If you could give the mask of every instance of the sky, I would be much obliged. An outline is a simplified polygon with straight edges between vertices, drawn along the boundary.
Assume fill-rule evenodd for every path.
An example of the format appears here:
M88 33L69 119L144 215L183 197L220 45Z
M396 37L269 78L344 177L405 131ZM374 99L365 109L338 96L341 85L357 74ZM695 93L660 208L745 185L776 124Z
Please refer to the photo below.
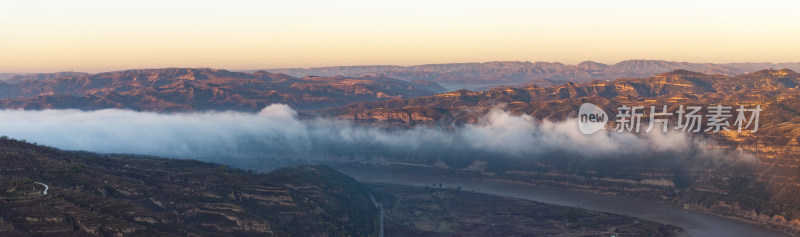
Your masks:
M0 0L0 73L73 71L96 72L140 68L185 67L206 67L236 70L294 67L391 64L410 65L437 63L502 61L510 60L558 62L573 64L588 60L610 64L629 59L655 59L677 61L723 63L736 62L800 62L800 0L731 1L596 1L588 0L536 1L430 1L405 0L399 1L350 0L334 1L295 0L291 1L255 1L235 0L225 1L115 0Z

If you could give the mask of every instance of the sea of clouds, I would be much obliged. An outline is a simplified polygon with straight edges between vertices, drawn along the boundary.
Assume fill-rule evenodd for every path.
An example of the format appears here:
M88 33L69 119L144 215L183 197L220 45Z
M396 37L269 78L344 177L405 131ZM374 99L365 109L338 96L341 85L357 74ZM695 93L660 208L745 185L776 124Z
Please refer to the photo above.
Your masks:
M708 148L710 141L686 133L674 132L667 133L653 132L641 135L611 131L602 131L587 136L580 132L574 119L556 122L537 120L527 115L513 115L497 107L481 117L478 122L447 129L424 126L408 129L388 129L355 125L349 121L320 118L314 119L298 119L297 111L284 104L273 104L256 113L230 112L159 113L112 109L92 111L68 110L0 110L0 134L62 149L90 151L104 153L128 153L187 158L218 156L232 157L277 154L307 154L373 150L382 150L408 154L435 151L475 151L517 158L534 158L543 154L566 153L589 158L602 157L631 157L662 153L708 157L715 159L741 158L754 159L742 151L728 151Z

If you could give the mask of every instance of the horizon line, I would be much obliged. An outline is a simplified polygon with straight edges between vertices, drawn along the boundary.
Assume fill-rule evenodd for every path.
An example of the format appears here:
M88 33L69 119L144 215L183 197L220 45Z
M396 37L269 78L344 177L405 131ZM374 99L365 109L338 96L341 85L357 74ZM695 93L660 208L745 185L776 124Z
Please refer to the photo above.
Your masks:
M0 74L37 74L60 73L68 72L77 73L83 73L94 74L108 72L115 72L133 70L170 69L172 68L183 69L187 68L192 69L204 69L225 70L237 72L241 72L265 70L278 70L301 69L307 70L310 69L329 68L340 67L358 67L381 66L389 66L408 67L432 65L463 64L477 64L501 62L537 63L550 63L559 64L567 66L576 66L581 63L590 62L602 64L610 66L629 61L659 61L673 63L706 64L718 65L735 64L798 64L800 61L790 62L737 62L718 63L710 62L673 61L660 59L627 59L613 63L607 63L590 60L586 60L573 64L567 64L556 61L541 61L519 60L504 60L460 62L436 63L410 64L406 65L400 64L362 64L340 65L317 66L303 67L286 67L238 69L233 69L221 67L201 66L189 66L183 67L177 66L155 67L140 67L106 70L102 70L93 72L89 71L63 70L41 72L0 72Z

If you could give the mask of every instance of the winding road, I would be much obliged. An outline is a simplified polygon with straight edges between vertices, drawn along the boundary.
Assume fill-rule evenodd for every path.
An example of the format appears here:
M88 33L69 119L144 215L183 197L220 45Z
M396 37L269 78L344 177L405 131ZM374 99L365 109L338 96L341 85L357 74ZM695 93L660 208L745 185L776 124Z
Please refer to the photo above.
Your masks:
M22 199L35 198L42 197L48 194L49 188L50 187L46 184L39 182L35 182L33 183L38 184L44 186L45 189L43 191L41 195L35 196L30 196L16 197L4 198L0 198L0 200L7 200Z
M379 237L384 237L384 213L382 207L376 200L372 194L371 192L368 192L370 198L372 202L375 207L379 208L380 214L380 226Z
M42 194L43 195L39 195L41 196L39 197L47 195L49 188L50 187L46 184L38 182L34 182L34 183L39 184L44 186L45 188Z

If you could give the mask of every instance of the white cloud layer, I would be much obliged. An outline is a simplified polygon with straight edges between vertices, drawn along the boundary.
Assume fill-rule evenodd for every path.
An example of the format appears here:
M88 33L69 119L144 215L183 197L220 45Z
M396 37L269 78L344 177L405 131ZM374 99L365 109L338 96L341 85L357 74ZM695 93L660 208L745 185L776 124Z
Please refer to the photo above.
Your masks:
M275 104L267 107L258 113L224 112L208 112L165 114L112 109L95 111L59 110L28 111L22 110L0 110L0 134L62 149L91 151L105 153L133 153L175 157L246 156L269 154L302 154L366 150L374 149L413 154L432 150L475 151L525 158L546 154L561 153L589 157L645 156L655 153L666 153L687 156L705 156L723 160L730 157L753 159L745 153L709 150L707 141L684 133L666 133L654 132L640 136L632 134L603 131L588 135L581 134L574 119L558 122L539 122L527 115L513 115L496 108L476 122L450 130L425 127L409 129L386 129L358 126L346 121L326 119L299 120L296 111L285 105Z

